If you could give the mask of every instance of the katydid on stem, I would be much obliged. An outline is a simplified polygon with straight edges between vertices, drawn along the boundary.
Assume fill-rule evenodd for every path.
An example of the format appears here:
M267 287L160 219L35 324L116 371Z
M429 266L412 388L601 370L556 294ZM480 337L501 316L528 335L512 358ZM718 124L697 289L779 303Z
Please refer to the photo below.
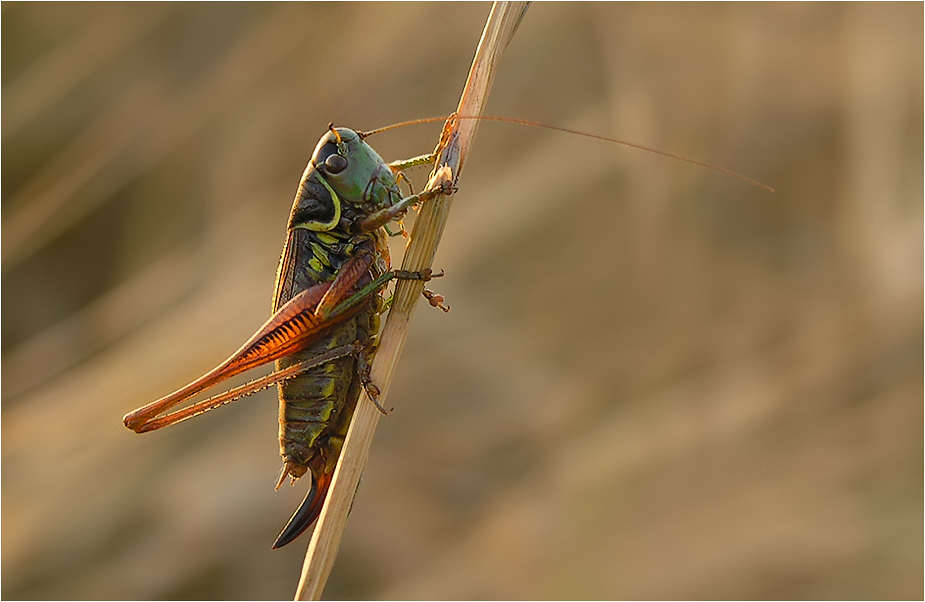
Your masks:
M403 196L399 186L404 168L433 164L448 136L460 119L509 122L577 134L643 150L706 167L773 192L771 187L724 169L619 140L573 130L502 117L468 117L454 114L447 118L428 118L401 123L364 133L331 125L318 143L300 182L291 212L276 281L271 317L243 346L213 370L171 394L127 414L122 422L138 434L180 422L277 383L279 390L279 441L284 464L277 488L289 477L294 481L310 471L312 482L309 492L275 542L274 548L289 544L315 521L321 510L352 417L362 389L378 407L378 389L370 379L370 368L377 346L380 316L389 307L384 288L394 279L430 280L441 275L430 271L412 272L391 269L387 243L390 222L399 222L409 208L455 190L447 180L420 193ZM403 126L445 120L445 127L435 152L388 164L364 141L370 135ZM277 371L247 384L175 411L170 410L204 391L236 375L275 360ZM423 294L430 304L447 311L442 297L425 288Z

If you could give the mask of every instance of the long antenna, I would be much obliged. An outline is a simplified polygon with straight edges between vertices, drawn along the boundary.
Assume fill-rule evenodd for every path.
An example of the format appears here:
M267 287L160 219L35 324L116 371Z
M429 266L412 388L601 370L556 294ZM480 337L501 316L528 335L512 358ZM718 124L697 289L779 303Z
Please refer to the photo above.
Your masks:
M487 121L503 122L558 131L617 144L627 147L652 153L665 157L681 161L711 170L734 178L770 192L775 193L777 189L731 170L637 144L618 139L556 126L514 118L493 116L471 116L457 115L456 119L475 119ZM365 132L357 132L363 138L379 133L411 125L446 121L447 117L430 117L402 122Z

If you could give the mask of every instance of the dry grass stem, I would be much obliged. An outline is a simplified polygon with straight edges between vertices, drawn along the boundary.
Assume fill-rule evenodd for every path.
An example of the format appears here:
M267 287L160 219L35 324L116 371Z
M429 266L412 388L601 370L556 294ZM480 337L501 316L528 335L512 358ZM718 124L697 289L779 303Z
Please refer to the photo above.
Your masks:
M300 600L319 599L336 557L348 514L380 415L379 410L364 397L356 409L327 498L310 542L295 599ZM472 116L481 115L503 52L513 35L528 6L527 2L495 2L482 34L457 111L459 115ZM381 391L380 403L385 400L397 362L405 342L414 308L424 286L421 282L399 281L372 370L371 378ZM441 195L424 205L416 221L401 269L417 271L430 268L452 204L450 197ZM473 119L460 119L454 124L428 185L435 186L447 180L455 184L474 136L478 121Z

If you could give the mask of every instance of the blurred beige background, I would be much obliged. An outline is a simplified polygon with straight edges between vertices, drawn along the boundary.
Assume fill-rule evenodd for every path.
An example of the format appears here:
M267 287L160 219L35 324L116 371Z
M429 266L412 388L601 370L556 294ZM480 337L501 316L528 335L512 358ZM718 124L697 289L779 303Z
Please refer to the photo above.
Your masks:
M578 137L502 124L482 124L435 265L448 273L438 287L454 308L449 315L421 307L388 401L397 411L381 423L326 598L921 598L923 594L923 4L539 4L532 6L502 63L487 112L607 134L733 169L778 187L774 195L701 168ZM225 358L268 317L275 271L295 186L327 122L363 129L454 110L489 4L3 4L2 15L2 519L3 598L290 598L309 537L276 552L269 547L308 485L272 491L279 471L274 390L152 435L136 436L121 426L121 415L184 384ZM402 129L370 140L388 161L432 150L440 125Z

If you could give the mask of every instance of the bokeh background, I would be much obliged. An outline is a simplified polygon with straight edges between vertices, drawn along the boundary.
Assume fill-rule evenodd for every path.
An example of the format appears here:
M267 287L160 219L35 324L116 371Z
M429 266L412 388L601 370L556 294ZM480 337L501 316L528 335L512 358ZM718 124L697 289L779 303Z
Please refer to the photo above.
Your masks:
M560 133L501 124L482 124L435 265L448 273L437 285L454 310L419 309L388 403L398 409L379 428L326 598L922 598L923 585L923 4L537 4L530 8L501 65L487 112L607 134L733 169L778 187L776 195L688 164ZM266 319L288 212L302 169L329 122L365 129L454 110L489 4L109 4L4 3L2 13L2 596L7 599L209 598L284 599L293 595L308 536L277 552L269 547L308 485L272 491L279 471L274 390L169 429L138 437L121 426L121 415L178 387L224 359ZM440 124L387 133L370 140L388 161L430 151Z

